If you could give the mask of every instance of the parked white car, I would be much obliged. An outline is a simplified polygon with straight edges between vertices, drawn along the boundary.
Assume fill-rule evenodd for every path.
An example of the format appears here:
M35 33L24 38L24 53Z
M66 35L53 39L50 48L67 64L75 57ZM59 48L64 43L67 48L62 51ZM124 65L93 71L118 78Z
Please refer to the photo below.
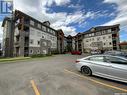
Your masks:
M115 56L111 55L91 55L93 56L89 56L81 59L77 59L76 64L76 66L77 70L81 71L84 75L94 75L110 79L119 81L124 82L126 82L127 84L127 59L124 57Z

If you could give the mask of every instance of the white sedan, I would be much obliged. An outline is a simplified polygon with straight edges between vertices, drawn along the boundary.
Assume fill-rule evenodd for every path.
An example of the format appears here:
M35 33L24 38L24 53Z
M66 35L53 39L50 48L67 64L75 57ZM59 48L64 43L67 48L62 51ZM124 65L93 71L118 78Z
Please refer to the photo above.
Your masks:
M81 59L77 59L76 64L76 66L77 70L81 71L84 75L94 75L110 79L119 81L124 82L126 82L127 84L127 59L123 57L108 55L91 55L93 56L89 56Z

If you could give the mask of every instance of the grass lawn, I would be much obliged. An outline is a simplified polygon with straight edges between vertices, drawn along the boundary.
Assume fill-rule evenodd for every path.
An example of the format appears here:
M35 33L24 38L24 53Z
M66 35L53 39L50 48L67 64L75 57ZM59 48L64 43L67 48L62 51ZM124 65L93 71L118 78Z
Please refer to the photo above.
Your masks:
M1 62L14 61L21 60L30 59L32 57L16 57L12 58L1 58L0 61Z
M51 56L45 56L43 57L38 57L34 58L30 57L20 57L8 58L0 58L0 63L3 62L1 63L6 62L16 62L24 60L25 62L26 60L30 61L40 59L38 60L42 59L46 59L44 58L48 59L49 57L53 57Z

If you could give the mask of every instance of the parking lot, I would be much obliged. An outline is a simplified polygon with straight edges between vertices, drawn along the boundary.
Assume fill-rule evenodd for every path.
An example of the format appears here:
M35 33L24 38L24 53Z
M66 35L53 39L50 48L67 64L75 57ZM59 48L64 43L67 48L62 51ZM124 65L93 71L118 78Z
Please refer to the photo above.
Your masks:
M81 58L87 56L85 55L75 55L66 54L62 55L56 55L52 57L32 60L21 61L17 62L5 63L1 63L0 66L0 95L122 95L123 92L125 94L123 95L127 95L127 88L126 84L98 77L94 76L88 77L89 76L84 76L79 72L76 70L74 65L77 58Z

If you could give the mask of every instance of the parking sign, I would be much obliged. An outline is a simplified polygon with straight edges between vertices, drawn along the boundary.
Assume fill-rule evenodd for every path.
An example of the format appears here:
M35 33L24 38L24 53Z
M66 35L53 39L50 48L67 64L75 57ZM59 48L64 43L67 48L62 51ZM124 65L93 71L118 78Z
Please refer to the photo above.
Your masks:
M8 14L12 13L13 7L13 1L0 1L0 14Z

